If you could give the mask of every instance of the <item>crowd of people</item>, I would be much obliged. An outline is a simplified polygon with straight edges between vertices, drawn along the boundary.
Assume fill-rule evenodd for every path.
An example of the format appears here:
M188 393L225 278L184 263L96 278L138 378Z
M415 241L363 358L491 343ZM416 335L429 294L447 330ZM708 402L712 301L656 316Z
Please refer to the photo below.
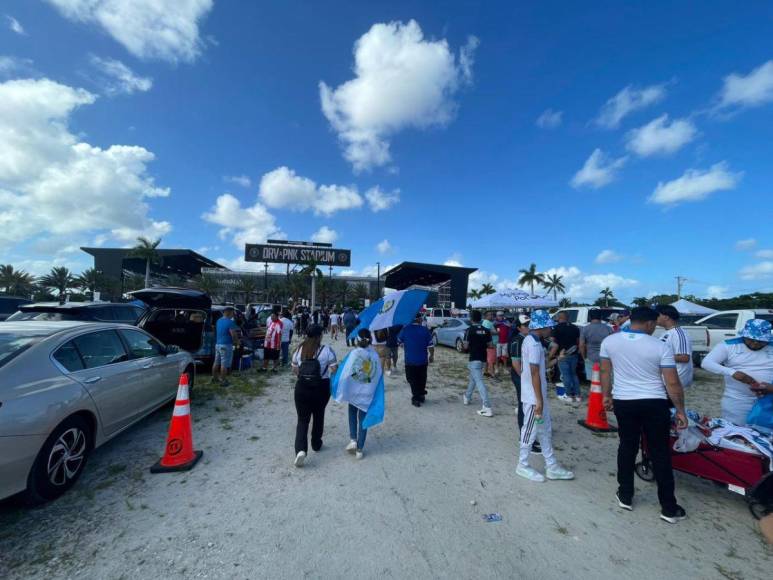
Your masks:
M464 405L472 404L476 391L482 402L477 414L490 419L495 413L485 380L502 376L508 371L516 393L519 452L516 474L533 482L574 479L574 473L557 462L553 448L548 373L557 369L556 398L568 403L581 403L583 396L578 370L582 360L587 379L599 371L604 407L616 416L619 435L616 502L621 509L633 510L635 465L643 435L657 485L662 519L673 524L685 518L687 513L676 501L669 438L673 427L686 428L685 392L693 382L693 356L689 335L679 327L679 312L672 306L665 305L654 308L639 307L603 322L600 311L591 311L589 324L581 328L571 324L561 311L553 319L545 309L506 318L503 312L472 312L463 344L468 356L468 386L461 398ZM294 313L274 311L267 323L263 370L290 362L296 377L295 402L298 417L295 445L295 466L304 466L308 452L308 432L311 425L311 447L316 452L322 448L325 410L330 398L348 405L350 438L345 450L362 460L368 429L382 422L384 414L384 377L393 375L402 348L405 378L410 386L412 404L419 409L426 402L428 367L434 360L434 340L420 312L411 324L372 331L362 327L355 333L359 320L355 311L300 310ZM725 376L722 417L741 426L760 395L773 393L773 337L770 321L750 320L738 337L715 346L703 361L703 369ZM228 310L217 324L217 354L213 375L222 376L222 366L239 334ZM340 364L333 347L340 338L354 348ZM545 463L544 475L529 463L531 454L542 453ZM295 329L302 340L290 355L290 343ZM666 330L658 339L652 336L657 325ZM332 345L321 341L329 333Z

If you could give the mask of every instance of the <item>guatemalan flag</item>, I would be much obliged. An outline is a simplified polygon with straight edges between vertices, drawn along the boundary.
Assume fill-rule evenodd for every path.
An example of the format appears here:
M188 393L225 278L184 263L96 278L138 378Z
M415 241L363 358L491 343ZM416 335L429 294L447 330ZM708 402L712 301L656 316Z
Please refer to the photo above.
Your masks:
M350 334L350 338L355 338L358 331L362 328L366 328L372 331L388 328L397 325L407 325L412 322L429 295L429 291L416 289L410 289L395 292L388 294L359 313L360 324Z
M331 395L338 403L348 403L367 413L362 425L365 430L382 422L384 418L385 406L383 371L377 354L374 349L370 348L357 348L351 352L344 358L331 382Z

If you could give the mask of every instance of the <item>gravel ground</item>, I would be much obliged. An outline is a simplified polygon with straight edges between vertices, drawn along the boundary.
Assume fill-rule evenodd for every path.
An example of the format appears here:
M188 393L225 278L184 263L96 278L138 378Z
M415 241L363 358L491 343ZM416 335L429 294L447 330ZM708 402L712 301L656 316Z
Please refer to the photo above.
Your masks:
M770 578L772 551L764 546L743 498L711 483L677 473L677 495L691 517L675 527L660 521L654 485L638 481L635 512L621 512L614 502L616 437L594 435L576 425L586 409L551 400L558 460L577 471L576 481L535 484L516 477L514 395L509 380L490 381L496 417L487 420L461 404L460 394L466 385L465 358L442 347L430 371L428 403L419 410L411 406L408 384L397 374L387 380L387 420L369 433L364 461L357 462L342 450L348 441L346 409L332 402L328 408L324 448L301 469L292 467L295 420L290 373L270 377L261 396L209 394L200 389L193 411L196 448L204 450L204 459L189 473L150 475L148 469L162 449L171 409L166 407L95 452L84 476L70 493L45 507L29 510L11 501L0 504L0 577L7 579L59 578L475 578L480 577L603 578ZM688 396L688 406L718 414L722 383L698 370L698 380ZM501 523L484 522L482 514L501 513ZM336 348L341 356L345 348L340 340Z

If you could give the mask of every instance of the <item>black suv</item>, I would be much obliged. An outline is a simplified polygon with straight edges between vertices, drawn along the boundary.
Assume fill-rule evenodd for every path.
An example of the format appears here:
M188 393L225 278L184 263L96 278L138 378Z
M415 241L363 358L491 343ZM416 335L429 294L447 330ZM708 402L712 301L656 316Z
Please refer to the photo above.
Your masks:
M51 321L90 321L135 324L145 309L139 306L128 303L86 302L71 302L65 303L47 302L21 305L18 311L6 320L11 321L22 321L26 320Z

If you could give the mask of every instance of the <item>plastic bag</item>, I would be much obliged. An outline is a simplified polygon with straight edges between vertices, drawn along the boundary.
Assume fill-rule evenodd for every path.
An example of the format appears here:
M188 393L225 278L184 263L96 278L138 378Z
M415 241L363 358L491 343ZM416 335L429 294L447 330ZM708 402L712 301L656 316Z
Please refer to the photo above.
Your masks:
M679 431L678 439L676 441L673 446L674 450L680 453L688 453L696 450L704 439L702 432L696 427L692 426Z
M752 408L747 418L747 424L756 426L768 430L773 429L773 394L768 394L759 399Z

